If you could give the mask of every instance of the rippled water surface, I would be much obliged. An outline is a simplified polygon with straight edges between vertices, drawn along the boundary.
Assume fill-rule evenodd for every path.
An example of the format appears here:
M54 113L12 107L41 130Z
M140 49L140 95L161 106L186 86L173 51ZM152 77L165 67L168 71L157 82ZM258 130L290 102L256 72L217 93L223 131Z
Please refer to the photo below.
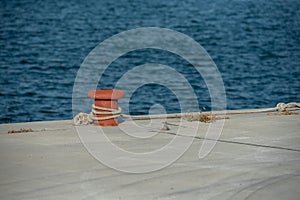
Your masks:
M0 2L0 82L1 86L0 95L0 123L22 122L29 121L67 119L72 118L72 96L73 86L79 67L87 55L97 44L119 32L140 27L164 27L178 31L191 37L204 47L213 59L218 67L224 82L227 98L227 108L232 109L272 107L279 102L300 101L300 70L299 66L300 50L300 12L300 4L298 0L247 0L183 1L179 0L167 1L95 1L67 1L63 0L27 1L5 0ZM150 49L146 49L128 53L112 63L109 74L105 75L106 81L98 84L100 88L111 88L122 70L113 70L120 66L132 66L141 65L148 62L159 63L172 66L188 76L190 82L198 97L200 106L210 110L210 97L201 76L196 76L193 70L188 70L186 61L177 56L166 52ZM164 105L167 112L178 112L178 103L173 93L167 88L153 84L148 84L139 88L133 95L130 102L130 114L147 114L152 105L159 104ZM87 112L91 105L85 105L82 111ZM141 72L141 80L148 75Z

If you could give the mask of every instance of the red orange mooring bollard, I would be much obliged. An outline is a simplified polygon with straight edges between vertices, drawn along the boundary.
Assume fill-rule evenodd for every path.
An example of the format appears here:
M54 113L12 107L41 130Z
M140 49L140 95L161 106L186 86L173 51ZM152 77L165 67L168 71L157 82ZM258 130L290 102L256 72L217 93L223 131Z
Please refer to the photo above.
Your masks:
M118 115L119 117L121 111L118 106L118 99L123 98L125 95L123 91L121 90L106 89L102 89L100 90L93 90L88 92L88 97L93 98L94 100L93 110L94 118L94 125L107 126L118 126Z

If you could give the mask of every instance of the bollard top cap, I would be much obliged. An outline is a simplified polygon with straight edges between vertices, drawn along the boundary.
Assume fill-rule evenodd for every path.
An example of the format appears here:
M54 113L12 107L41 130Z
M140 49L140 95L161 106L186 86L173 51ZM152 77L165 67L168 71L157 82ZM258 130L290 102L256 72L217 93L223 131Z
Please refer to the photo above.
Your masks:
M97 99L112 100L116 100L124 97L125 95L125 94L122 90L112 89L102 89L100 90L92 90L88 92L88 97L93 99Z

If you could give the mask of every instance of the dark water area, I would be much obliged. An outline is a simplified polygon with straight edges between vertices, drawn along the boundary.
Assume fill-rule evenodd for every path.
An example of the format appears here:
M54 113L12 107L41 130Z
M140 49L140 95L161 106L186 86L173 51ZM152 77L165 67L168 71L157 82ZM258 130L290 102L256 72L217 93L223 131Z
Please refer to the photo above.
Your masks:
M183 1L179 0L167 1L158 0L150 1L112 1L108 0L74 1L56 0L34 1L0 0L0 123L7 123L49 120L69 119L73 117L72 108L72 91L77 72L84 59L93 48L106 39L120 32L139 27L163 27L178 31L187 35L203 46L215 62L222 76L226 92L228 109L235 109L273 107L279 102L287 102L300 101L300 69L299 65L300 51L300 2L296 0L247 0ZM121 64L127 66L139 65L147 62L160 63L174 66L191 77L190 82L197 95L201 107L211 108L209 94L201 77L194 77L194 72L179 67L189 65L179 58L166 52L149 49L129 54L117 60L113 65ZM165 105L168 113L178 112L178 103L170 91L166 88L150 84L139 88L131 98L130 107L130 114L147 114L151 105L158 103ZM100 86L104 88L113 86L119 71L112 78ZM166 97L171 96L172 101Z

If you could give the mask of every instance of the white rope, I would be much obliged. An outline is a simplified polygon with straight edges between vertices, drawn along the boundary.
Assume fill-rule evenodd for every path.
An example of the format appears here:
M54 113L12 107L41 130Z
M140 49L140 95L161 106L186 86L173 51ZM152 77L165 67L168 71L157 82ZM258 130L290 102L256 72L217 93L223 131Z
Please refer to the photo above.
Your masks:
M92 108L92 113L101 115L102 114L108 114L117 115L121 113L122 111L122 110L119 106L118 109L107 108L103 107L96 106L93 104L92 106L93 110ZM109 112L97 111L95 110L104 110Z
M240 110L231 110L223 111L203 112L190 112L186 113L168 114L145 115L141 115L135 116L122 114L121 116L124 118L129 118L138 120L149 119L157 119L176 118L183 118L189 116L198 116L201 114L210 113L216 115L225 115L244 114L258 113L273 112L277 112L275 111L283 112L289 110L296 110L300 109L300 103L292 102L290 103L279 103L275 106L277 107L269 108L256 109Z
M123 110L119 107L118 109L108 108L97 106L96 107L93 103L92 108L92 112L89 113L89 114L82 112L81 112L74 117L73 121L74 125L88 125L93 123L93 121L100 121L104 120L113 119L119 117L122 111ZM95 115L104 115L106 114L110 114L111 116L96 117ZM96 111L99 110L105 110L104 112L102 111Z
M276 106L277 110L282 112L288 110L288 108L300 108L300 103L295 102L291 102L286 104L284 103L278 103Z
M78 125L88 125L92 123L93 123L93 114L91 113L88 114L83 112L80 112L80 113L76 115L73 119L73 124L77 126Z
M121 114L122 110L120 107L117 109L107 108L96 106L93 103L92 108L93 106L92 112L88 114L82 112L76 115L73 120L74 125L87 125L93 123L94 120L104 120L116 118L120 116L124 118L138 119L151 119L180 118L185 117L188 115L198 115L202 113L203 112L195 112L183 113L173 114L151 115L144 115L136 116ZM277 107L269 108L258 109L242 110L236 110L222 111L208 112L216 115L247 114L254 113L275 112L277 111L282 112L292 110L299 110L300 108L300 103L294 102L290 102L292 103L279 103L275 106ZM104 114L110 114L113 116L99 117L95 117L95 114L99 115ZM95 110L104 110L108 112L100 112Z

